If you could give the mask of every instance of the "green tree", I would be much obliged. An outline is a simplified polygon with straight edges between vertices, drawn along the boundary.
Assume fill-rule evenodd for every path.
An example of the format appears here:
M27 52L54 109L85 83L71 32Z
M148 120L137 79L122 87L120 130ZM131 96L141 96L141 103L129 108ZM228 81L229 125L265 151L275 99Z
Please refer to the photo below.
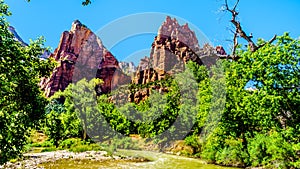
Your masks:
M63 92L56 92L54 96L50 98L53 100L62 100L65 111L61 114L62 124L64 127L65 132L64 133L65 137L63 138L68 138L72 136L75 136L79 134L78 132L82 131L82 134L80 134L84 140L89 139L87 134L90 127L91 131L92 126L88 126L94 124L92 122L97 115L100 116L100 113L97 107L97 101L95 87L97 85L99 85L103 82L99 79L93 79L89 81L83 79L74 84L70 84ZM80 122L83 128L79 127Z
M19 42L15 41L13 35L8 30L9 25L5 18L5 17L10 15L7 5L1 0L0 4L0 80L0 134L0 164L4 163L8 160L19 156L26 141L26 134L28 134L28 128L33 127L44 113L44 108L47 102L45 98L43 97L38 85L40 78L48 75L51 65L49 60L41 60L39 57L45 49L42 44L44 39L40 39L31 42L29 46L22 46Z
M228 158L232 161L246 165L258 166L259 164L254 162L253 156L262 158L265 166L277 167L277 164L284 167L290 167L296 163L297 159L299 159L299 155L295 155L300 151L296 148L299 141L299 129L300 97L299 93L300 77L299 65L300 57L300 40L291 38L286 32L283 36L278 36L274 44L267 43L259 39L258 44L265 44L254 52L249 48L245 50L239 48L236 53L239 59L233 62L224 61L226 69L226 105L220 122L217 128L207 141L203 156L220 163L228 162ZM274 156L266 156L263 154L270 150L277 151L290 151L294 146L294 153L291 153L287 156L279 157L280 152L274 152ZM257 149L258 144L266 146L266 151L262 151L255 152L259 154L253 155L253 148ZM264 144L257 141L262 135L266 135L269 139L263 140ZM270 132L279 133L280 138L276 139ZM292 146L285 144L279 145L277 142L289 142ZM267 147L272 145L267 142L276 142L276 147ZM233 156L232 153L239 154L239 156ZM236 148L237 144L239 147L238 151Z
M62 119L60 118L60 114L58 112L52 111L50 113L46 115L46 125L45 132L50 140L53 141L54 144L57 148L59 144L59 141L63 138L63 134L64 130L62 123Z
M112 130L114 129L122 133L129 128L127 126L127 121L125 117L117 111L112 103L110 103L108 98L106 95L96 96L96 92L95 87L101 84L103 80L97 79L91 79L89 82L85 79L80 79L77 83L69 85L63 92L59 92L52 97L58 99L64 98L64 105L66 112L62 113L61 117L64 128L64 139L80 134L81 138L85 140L89 138L94 139L92 140L102 141L113 137L115 132ZM124 132L128 135L128 131Z
M50 98L50 102L49 103L46 107L46 114L45 118L41 120L43 125L43 129L49 140L53 141L53 142L57 147L61 140L77 137L81 137L83 132L81 122L74 110L71 109L72 105L71 105L67 102L64 104L59 101L60 99L61 101L63 97L71 97L66 94L68 90L66 88L66 92L57 92Z

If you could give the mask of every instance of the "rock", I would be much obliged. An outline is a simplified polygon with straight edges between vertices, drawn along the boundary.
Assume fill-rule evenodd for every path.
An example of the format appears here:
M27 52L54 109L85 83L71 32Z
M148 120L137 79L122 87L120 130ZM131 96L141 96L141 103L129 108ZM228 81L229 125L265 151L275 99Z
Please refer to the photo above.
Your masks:
M8 29L13 35L15 40L21 43L22 46L27 46L29 45L25 42L23 40L19 35L13 26L9 26Z
M115 160L121 161L140 162L147 161L147 159L139 157L126 156L122 156L122 159L120 156L116 155L109 156L107 152L105 151L89 151L77 153L71 152L64 150L61 150L57 151L50 152L34 153L28 153L24 154L25 159L14 163L10 162L8 162L4 165L0 165L0 169L4 168L7 169L14 169L18 168L31 169L41 169L45 168L41 165L44 163L54 163L59 160L64 159L80 161L81 160L102 161L108 161L112 160L117 161Z
M124 73L129 76L133 75L136 71L137 69L133 62L128 62L130 63L126 62L119 62L119 66L123 73Z
M203 63L197 53L201 51L195 33L189 28L188 24L180 25L175 18L173 19L170 17L168 15L166 19L160 27L158 31L158 35L154 39L154 41L151 46L151 50L150 57L146 57L141 60L137 68L137 71L134 78L133 77L132 83L137 84L145 84L159 80L164 80L167 76L176 74L184 71L186 63L191 60L202 66ZM149 96L147 93L145 96L145 92L137 91L136 93L130 96L131 100L137 103L143 100ZM163 89L156 88L161 94L169 90L162 88Z
M224 48L221 46L217 46L216 49L217 54L222 55L227 55L227 53L226 53Z
M165 78L165 74L173 74L184 71L185 67L185 63L191 60L201 65L203 64L200 58L197 54L200 50L199 46L198 41L194 32L190 30L188 24L183 25L179 25L176 19L171 19L171 17L167 16L166 21L163 22L158 31L158 35L154 39L151 49L150 58L146 57L141 60L137 70L136 76L133 82L138 84L142 83L143 84L157 80L161 80Z
M52 96L55 92L60 90L62 91L71 83L75 83L83 78L89 80L96 77L97 78L103 79L104 83L101 87L101 93L108 93L111 89L113 87L118 85L118 83L122 83L129 82L130 78L121 72L118 62L115 58L104 46L101 41L92 31L82 24L77 20L73 22L73 23L70 31L63 32L58 46L55 50L49 57L54 58L58 63L57 67L53 71L51 77L47 78L43 78L39 84L41 88L45 93L46 97Z
M209 67L215 63L219 55L227 54L222 46L213 47L207 44L200 48L195 32L190 29L188 24L180 25L175 18L173 19L168 16L159 29L154 41L151 46L150 56L141 59L139 64L136 68L133 63L118 62L111 52L106 49L99 38L89 29L77 20L73 22L71 30L63 32L57 49L49 57L53 58L58 62L58 66L54 69L50 78L43 78L39 84L47 97L51 96L58 90L63 90L71 83L75 83L83 78L88 80L96 77L102 79L104 82L100 87L98 94L108 93L124 84L143 85L153 82L162 80L177 73L184 71L185 65L188 61L193 61L200 65L205 65ZM148 98L152 90L156 90L161 93L169 92L167 88L156 86L151 84L151 88L141 88L137 90L125 91L121 92L119 96L113 95L110 99L113 103L117 100L128 101L137 103Z

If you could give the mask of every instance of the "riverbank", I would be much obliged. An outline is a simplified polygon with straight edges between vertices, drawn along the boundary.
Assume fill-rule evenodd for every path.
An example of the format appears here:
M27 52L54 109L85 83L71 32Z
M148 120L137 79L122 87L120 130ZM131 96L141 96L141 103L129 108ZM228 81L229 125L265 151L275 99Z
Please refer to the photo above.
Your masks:
M149 161L145 158L141 157L135 157L120 155L110 155L105 151L89 151L77 153L68 151L66 150L59 150L57 151L50 152L32 153L25 153L23 159L24 160L19 160L15 162L9 162L4 165L0 165L0 169L20 169L18 168L25 169L45 169L44 165L48 166L53 164L54 166L58 161L62 160L66 160L71 161L69 160L78 161L88 161L91 163L107 162L111 163L116 162L142 162Z
M0 168L15 169L19 168L24 169L91 169L97 168L114 169L171 169L177 168L184 169L197 169L201 168L210 169L235 169L233 168L225 167L209 164L202 160L193 158L189 158L185 157L156 152L136 150L126 150L118 150L111 156L108 155L106 151L90 151L77 153L71 152L64 150L60 151L37 153L30 153L24 154L24 160L13 163L7 163L6 166L1 166Z
M45 139L41 141L36 141L28 146L28 150L23 155L24 157L14 162L9 162L4 166L0 166L0 169L4 168L45 169L62 169L69 168L67 169L106 168L124 168L124 166L134 166L139 169L142 165L145 168L153 168L153 164L157 168L161 168L161 165L169 164L168 168L176 164L196 168L203 165L216 168L216 165L211 165L195 156L192 146L186 145L184 140L179 140L167 143L156 143L153 141L142 138L137 135L133 135L130 137L122 138L100 143L95 143L75 138L68 139L60 142L59 146L55 148L51 143ZM160 164L163 160L164 164ZM221 167L223 169L221 166L217 166L217 168Z

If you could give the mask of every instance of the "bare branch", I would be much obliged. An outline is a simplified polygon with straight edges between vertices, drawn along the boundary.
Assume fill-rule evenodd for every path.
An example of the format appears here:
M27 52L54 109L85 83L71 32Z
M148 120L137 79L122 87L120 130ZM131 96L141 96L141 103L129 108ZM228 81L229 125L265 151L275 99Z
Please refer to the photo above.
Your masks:
M238 44L237 40L238 36L244 39L248 42L248 47L250 48L251 52L254 52L265 45L265 44L270 43L271 43L276 39L276 35L268 42L258 46L253 42L252 37L253 39L252 33L249 35L244 31L240 23L236 18L237 17L239 13L236 10L237 7L239 3L239 0L236 0L236 2L232 9L230 9L228 4L228 0L225 0L225 4L226 10L230 12L232 16L231 23L235 26L236 30L234 34L233 43L234 41L232 54L234 57Z
M237 6L239 2L239 0L237 0L235 5L234 6L232 10L234 10L235 11Z
M227 0L225 0L225 4L226 10L230 10L228 6L228 4Z
M236 32L231 29L232 28L227 28L228 32L229 31L234 35Z
M266 45L266 44L270 44L274 42L272 41L275 41L277 37L277 35L274 35L272 39L267 42L262 44L257 47L257 49L258 49Z
M238 45L238 39L237 41L238 35L238 30L236 30L235 34L234 32L233 42L234 44L233 45L232 56L235 56L236 49Z

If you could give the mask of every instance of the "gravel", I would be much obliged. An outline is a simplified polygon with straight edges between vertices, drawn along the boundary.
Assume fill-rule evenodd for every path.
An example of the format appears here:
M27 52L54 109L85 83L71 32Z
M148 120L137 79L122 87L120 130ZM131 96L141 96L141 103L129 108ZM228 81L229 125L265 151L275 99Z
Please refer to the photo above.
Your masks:
M70 152L66 150L63 150L59 151L50 152L34 153L28 153L23 155L25 160L21 160L16 162L8 162L4 165L0 165L0 169L21 169L19 168L26 169L43 169L43 167L38 167L38 165L47 162L54 162L61 159L82 159L103 160L108 160L112 159L117 160L122 158L118 156L108 156L107 152L105 151L89 151L78 153Z

